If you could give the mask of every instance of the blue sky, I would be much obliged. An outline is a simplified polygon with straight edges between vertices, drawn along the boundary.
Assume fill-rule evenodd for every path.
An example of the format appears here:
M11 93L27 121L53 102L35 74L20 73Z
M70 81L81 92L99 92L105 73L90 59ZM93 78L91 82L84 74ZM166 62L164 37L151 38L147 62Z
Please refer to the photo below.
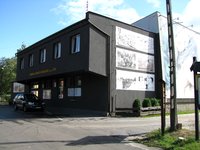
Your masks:
M1 19L0 28L0 57L14 57L17 50L21 45L23 43L29 46L42 39L66 27L71 24L84 18L86 10L86 4L87 0L0 0L0 21ZM160 11L165 16L166 12L165 0L88 0L88 10L98 13L129 23L131 23L156 11ZM200 15L195 12L200 12L198 11L200 4L200 0L171 0L172 4L173 13L173 17L179 17L181 22L186 26L193 25L196 31L200 32Z

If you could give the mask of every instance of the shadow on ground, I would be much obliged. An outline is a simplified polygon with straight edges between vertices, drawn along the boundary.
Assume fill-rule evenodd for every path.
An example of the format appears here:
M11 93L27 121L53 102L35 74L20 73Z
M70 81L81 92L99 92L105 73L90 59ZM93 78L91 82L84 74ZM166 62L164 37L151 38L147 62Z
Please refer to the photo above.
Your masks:
M74 146L87 145L104 144L115 144L123 142L123 141L126 137L127 136L117 135L113 135L111 136L87 136L83 138L76 140L72 141L62 140L49 140L33 141L23 141L7 142L0 142L0 145L10 145L27 144L34 144L51 143L65 143L65 146Z

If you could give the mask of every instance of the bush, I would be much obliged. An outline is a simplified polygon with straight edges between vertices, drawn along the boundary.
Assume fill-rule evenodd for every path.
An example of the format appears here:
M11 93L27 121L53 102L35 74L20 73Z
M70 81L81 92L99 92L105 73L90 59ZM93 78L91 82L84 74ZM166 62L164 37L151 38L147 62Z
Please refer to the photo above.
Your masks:
M158 103L158 106L161 106L161 99L157 99Z
M7 95L3 94L5 95L0 95L0 103L9 103L11 98L10 99L10 95Z
M140 101L139 99L135 99L134 103L133 104L133 109L138 110L140 110L141 106Z
M151 99L151 103L152 107L157 106L159 106L159 100L155 98L151 98L150 101Z
M146 108L144 107L151 107L152 105L151 106L151 102L150 98L146 98L143 100L142 107Z

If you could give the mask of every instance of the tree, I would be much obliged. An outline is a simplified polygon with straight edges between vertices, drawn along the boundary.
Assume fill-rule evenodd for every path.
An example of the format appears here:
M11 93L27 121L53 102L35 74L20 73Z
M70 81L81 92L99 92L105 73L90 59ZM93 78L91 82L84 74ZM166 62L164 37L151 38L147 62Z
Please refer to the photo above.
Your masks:
M11 58L7 58L3 57L4 58L0 58L0 95L9 94L11 93L11 82L15 81L16 75L16 63L17 65L16 57Z
M16 52L19 52L25 49L26 47L26 43L25 45L23 41L22 44L20 48L16 50L18 51Z

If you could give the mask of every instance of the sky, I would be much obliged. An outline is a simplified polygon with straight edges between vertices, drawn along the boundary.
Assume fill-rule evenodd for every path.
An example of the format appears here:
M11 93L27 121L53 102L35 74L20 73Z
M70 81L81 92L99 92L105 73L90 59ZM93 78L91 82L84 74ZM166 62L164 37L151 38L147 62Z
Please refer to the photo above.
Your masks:
M160 13L166 16L166 0L1 0L0 3L0 58L4 57L8 58L13 57L22 44L29 46L46 37L80 20L85 18L85 14L87 10L91 11L128 23L132 23L156 11L162 12ZM200 33L200 13L197 13L200 5L200 0L171 0L173 17L176 21L180 22L184 25L191 28L196 31Z

